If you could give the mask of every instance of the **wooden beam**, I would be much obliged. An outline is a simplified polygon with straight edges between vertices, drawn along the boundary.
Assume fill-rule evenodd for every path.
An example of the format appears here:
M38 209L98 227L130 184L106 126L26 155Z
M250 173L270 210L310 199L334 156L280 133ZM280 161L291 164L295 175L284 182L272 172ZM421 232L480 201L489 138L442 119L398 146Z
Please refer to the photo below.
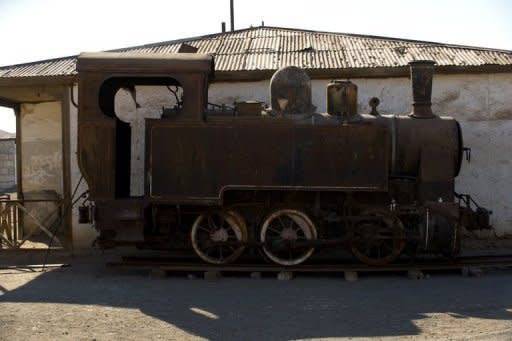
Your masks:
M71 157L70 134L70 107L71 103L70 96L70 86L62 86L61 113L62 146L62 160L63 182L64 218L63 216L62 225L64 228L64 242L63 246L67 249L71 251L73 250L72 235L72 227L71 186Z

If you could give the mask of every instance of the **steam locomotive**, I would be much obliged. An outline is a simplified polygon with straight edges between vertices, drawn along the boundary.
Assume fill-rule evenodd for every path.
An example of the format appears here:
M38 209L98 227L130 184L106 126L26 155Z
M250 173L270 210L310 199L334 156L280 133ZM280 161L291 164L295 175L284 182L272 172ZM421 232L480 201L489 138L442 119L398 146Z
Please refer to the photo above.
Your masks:
M431 95L434 61L414 61L410 63L413 99L412 112L407 115L380 115L377 109L378 98L370 100L370 114L357 114L357 86L349 81L333 81L327 85L327 113L316 113L311 100L311 82L305 70L291 66L277 70L270 81L270 104L267 108L258 102L240 102L231 107L208 104L208 86L213 77L214 64L211 56L199 54L178 54L84 53L78 57L79 84L78 151L80 169L89 186L89 196L94 205L80 208L80 222L93 222L100 233L98 243L104 247L125 244L135 244L141 247L193 251L201 260L214 264L234 263L242 254L261 251L268 260L283 266L292 266L304 262L320 248L348 249L360 261L370 265L383 265L394 261L405 251L410 254L425 253L455 254L459 251L461 230L489 228L489 211L475 204L471 197L454 193L454 179L459 173L465 152L460 125L453 118L437 116L431 111ZM134 174L133 125L122 120L116 97L122 91L133 99L135 111L139 108L139 90L145 87L163 87L174 101L143 121L143 171ZM133 191L138 179L140 183L139 191Z

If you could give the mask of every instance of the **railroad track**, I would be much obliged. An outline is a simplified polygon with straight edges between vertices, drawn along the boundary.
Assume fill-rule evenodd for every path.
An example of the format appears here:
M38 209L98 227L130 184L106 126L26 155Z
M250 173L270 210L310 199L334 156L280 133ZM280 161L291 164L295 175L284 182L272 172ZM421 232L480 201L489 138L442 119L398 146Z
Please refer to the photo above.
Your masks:
M161 271L178 272L282 272L305 273L326 273L349 272L392 272L416 270L422 271L429 270L452 270L472 268L505 268L512 267L512 255L505 256L461 257L450 260L418 260L414 262L408 262L398 263L382 266L369 266L364 264L352 263L324 264L308 264L292 266L284 266L272 264L240 264L216 265L204 263L190 262L173 262L166 258L152 257L123 257L122 261L118 262L110 262L106 264L109 267L137 269L146 269L151 270L156 269Z

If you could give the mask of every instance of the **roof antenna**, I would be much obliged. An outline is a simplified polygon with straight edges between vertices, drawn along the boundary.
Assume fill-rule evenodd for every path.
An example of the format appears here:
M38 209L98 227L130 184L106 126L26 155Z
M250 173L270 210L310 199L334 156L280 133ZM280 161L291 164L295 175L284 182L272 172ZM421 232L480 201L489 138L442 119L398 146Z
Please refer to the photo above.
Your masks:
M234 0L230 0L230 10L231 26L231 30L233 33L234 29Z

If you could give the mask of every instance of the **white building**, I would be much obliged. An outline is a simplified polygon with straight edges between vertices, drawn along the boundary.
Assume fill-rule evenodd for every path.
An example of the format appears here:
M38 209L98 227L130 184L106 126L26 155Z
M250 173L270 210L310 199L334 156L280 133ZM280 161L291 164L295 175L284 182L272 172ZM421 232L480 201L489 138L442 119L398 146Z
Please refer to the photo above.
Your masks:
M368 101L371 97L378 97L381 103L378 109L383 114L407 114L411 109L411 95L407 63L413 60L427 59L436 61L432 101L434 113L453 116L460 121L464 134L464 144L472 149L471 164L465 164L456 184L458 193L469 193L483 206L493 210L491 221L498 236L512 234L512 130L512 51L508 51L379 37L267 27L259 27L242 30L122 49L116 51L160 53L187 52L211 53L215 58L215 79L209 90L209 102L230 105L235 101L256 100L269 103L269 79L274 71L283 66L294 65L306 69L312 80L313 102L319 112L326 112L325 86L332 79L349 79L359 87L359 112L369 112ZM68 201L80 177L76 157L77 144L76 73L74 56L0 68L0 105L12 106L17 111L18 129L17 134L18 186L20 194L41 191L54 191ZM67 218L66 231L67 245L76 248L89 247L96 234L90 226L78 224L76 207ZM81 183L79 193L87 187Z

